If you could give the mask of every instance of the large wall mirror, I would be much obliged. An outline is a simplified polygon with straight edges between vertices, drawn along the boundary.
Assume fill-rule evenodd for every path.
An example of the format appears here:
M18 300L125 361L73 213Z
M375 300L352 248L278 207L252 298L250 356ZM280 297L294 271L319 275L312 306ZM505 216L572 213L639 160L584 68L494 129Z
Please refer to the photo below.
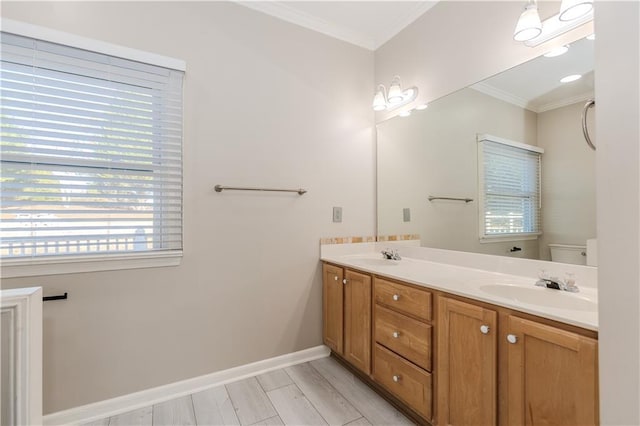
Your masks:
M570 44L566 52L557 56L542 56L432 102L427 109L413 112L409 117L396 117L378 124L377 201L378 235L420 235L421 246L536 259L551 260L551 247L569 247L583 257L588 240L596 238L595 152L586 144L582 129L582 113L586 102L594 97L593 76L594 72L593 41L587 38ZM497 238L480 238L486 216L492 208L483 196L484 166L479 167L479 151L483 149L478 136L483 134L535 147L541 152L539 172L522 172L529 181L538 180L540 199L534 200L541 227L539 235L505 234ZM528 220L522 217L522 209L493 211L495 221L520 225ZM521 173L521 165L512 163L502 171L506 179ZM564 260L557 256L553 259L571 263L586 263L570 253ZM593 108L587 116L587 126L593 135L593 118L595 114ZM511 203L521 206L532 201L526 196ZM569 75L581 75L579 79L564 83L559 82ZM436 199L429 201L430 197L469 199L474 201Z

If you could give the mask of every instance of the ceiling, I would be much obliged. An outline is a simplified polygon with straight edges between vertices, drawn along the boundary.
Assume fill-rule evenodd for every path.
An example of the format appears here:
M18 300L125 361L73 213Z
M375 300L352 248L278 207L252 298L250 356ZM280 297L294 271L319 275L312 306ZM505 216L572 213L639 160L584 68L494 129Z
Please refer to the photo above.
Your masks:
M543 112L593 97L594 89L594 50L593 41L585 38L572 43L566 53L560 56L549 58L541 56L511 69L489 78L471 87L485 93L535 112ZM560 83L560 79L571 74L583 75L581 79L570 83Z
M278 18L370 50L375 50L386 42L436 4L438 0L423 1L327 1L237 1L242 5Z

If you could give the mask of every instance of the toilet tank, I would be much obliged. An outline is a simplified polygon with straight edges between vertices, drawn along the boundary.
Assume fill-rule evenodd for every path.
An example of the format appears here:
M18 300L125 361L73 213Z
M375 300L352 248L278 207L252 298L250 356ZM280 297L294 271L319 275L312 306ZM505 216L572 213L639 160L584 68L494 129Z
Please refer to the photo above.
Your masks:
M557 262L575 264L582 265L586 265L586 246L580 245L556 244L549 244L551 255L551 261Z

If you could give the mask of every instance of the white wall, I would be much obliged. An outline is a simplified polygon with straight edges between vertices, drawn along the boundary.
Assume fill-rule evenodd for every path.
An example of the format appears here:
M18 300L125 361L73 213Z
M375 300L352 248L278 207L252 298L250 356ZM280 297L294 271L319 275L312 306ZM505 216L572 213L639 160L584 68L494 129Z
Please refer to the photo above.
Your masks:
M595 13L596 42L595 47L596 133L595 137L597 172L598 279L599 283L599 340L601 420L602 425L640 425L640 173L640 121L640 2L626 2L596 1Z
M586 245L586 240L596 236L596 153L588 147L582 132L581 123L582 111L585 101L537 114L537 123L538 145L545 150L542 163L542 185L543 191L542 204L543 234L540 239L540 259L550 260L549 243ZM592 108L588 114L590 134L594 137L594 112Z
M538 240L480 243L479 235L477 134L485 133L531 145L537 145L536 113L532 112L469 88L466 88L433 102L426 110L413 112L409 118L396 117L377 125L378 162L377 167L378 195L378 231L380 235L399 234L419 234L423 246L454 250L529 258L538 258ZM428 201L428 195L452 197L473 198L473 203L455 201ZM411 208L411 222L404 222L402 208ZM508 250L514 246L521 247L521 251L512 253Z
M373 116L370 106L373 83L373 53L231 3L223 2L2 2L2 16L186 60L184 144L184 259L180 267L35 277L2 281L3 288L42 285L46 294L69 293L68 301L47 302L44 307L44 413L48 413L140 390L321 344L321 275L319 269L319 241L320 237L375 234L375 204ZM253 193L213 192L214 184L304 188L310 191L303 196ZM331 223L332 206L344 207L343 224Z

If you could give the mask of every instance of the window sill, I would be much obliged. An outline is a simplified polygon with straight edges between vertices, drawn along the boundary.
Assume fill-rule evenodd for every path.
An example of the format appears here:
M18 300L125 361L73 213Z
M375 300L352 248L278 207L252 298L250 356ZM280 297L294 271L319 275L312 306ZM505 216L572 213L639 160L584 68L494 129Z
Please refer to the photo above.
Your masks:
M131 269L176 266L180 265L182 257L182 251L173 251L169 252L155 252L128 254L111 254L79 256L67 256L63 258L57 258L1 259L1 278L8 278L53 275Z
M534 235L528 234L523 234L517 235L518 234L514 235L499 236L485 237L480 237L480 243L483 244L490 243L513 242L530 240L534 240L538 239L539 235L535 234Z

